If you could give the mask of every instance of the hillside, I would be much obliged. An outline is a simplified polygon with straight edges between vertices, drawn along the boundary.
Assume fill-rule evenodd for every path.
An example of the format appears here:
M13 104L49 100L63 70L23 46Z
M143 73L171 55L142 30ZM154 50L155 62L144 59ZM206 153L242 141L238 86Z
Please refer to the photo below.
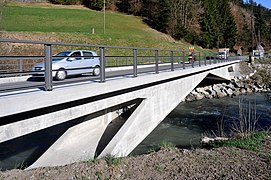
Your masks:
M2 25L1 38L11 38L58 42L81 43L110 45L119 46L148 47L164 49L187 50L190 44L180 41L176 41L169 36L152 29L145 24L139 17L113 12L106 12L105 31L105 35L103 28L103 18L104 14L101 12L90 10L82 6L74 6L55 5L44 3L11 3L4 6ZM204 51L202 48L196 47L197 51ZM94 28L94 35L92 32L92 28Z
M154 3L150 0L144 1L127 1L127 4L116 0L112 0L110 4L114 7L105 7L114 11L106 10L105 31L104 35L104 12L91 10L83 6L75 5L55 5L47 3L9 3L3 7L0 1L0 36L5 37L14 37L20 39L34 39L40 36L39 40L49 40L76 43L85 43L124 46L143 47L148 47L164 49L187 50L189 46L197 44L208 49L217 48L228 47L236 50L242 46L244 52L251 52L252 48L255 49L257 44L261 43L267 51L271 48L270 27L270 10L257 4L253 1L245 2L241 0L228 0L224 1L208 0L183 0L185 1L172 0L171 3L164 4ZM196 46L196 51L204 51L201 47ZM138 16L124 14L124 13L134 14ZM77 5L82 1L78 0ZM217 9L224 9L221 12ZM166 0L165 2L170 2L170 0Z
M252 42L255 50L257 44L260 43L265 47L265 50L270 51L270 44L271 40L269 34L268 29L270 25L270 21L271 20L267 21L263 18L270 19L267 17L269 13L270 14L269 10L268 10L263 7L259 6L255 6L254 12L253 16L252 14L249 5L243 6L237 5L239 4L230 3L231 9L231 13L233 14L235 21L237 29L238 36L237 41L237 45L241 46L243 47L245 51L251 51L251 46ZM253 34L253 43L252 41L252 32ZM250 25L253 24L253 26Z

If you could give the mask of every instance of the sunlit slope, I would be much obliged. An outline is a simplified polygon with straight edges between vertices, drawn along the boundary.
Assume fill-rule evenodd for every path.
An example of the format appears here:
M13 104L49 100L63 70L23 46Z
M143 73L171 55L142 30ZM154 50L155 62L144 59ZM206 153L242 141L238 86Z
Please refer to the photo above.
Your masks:
M145 24L140 17L138 17L112 12L105 12L105 34L104 31L104 13L90 10L81 6L59 6L48 4L13 3L6 6L4 10L4 15L2 25L2 37L9 38L25 39L51 41L61 41L75 43L81 43L100 44L122 46L145 47L159 48L163 49L188 50L189 44L179 41L175 41L168 36L152 29ZM92 33L92 29L94 29L94 34ZM197 49L201 51L203 49Z
M92 11L87 9L53 8L31 7L18 6L14 5L10 5L5 9L4 30L9 31L23 31L46 32L57 32L80 33L91 33L91 28L95 29L96 33L101 34L103 33L103 23L104 25L103 13L101 12ZM112 35L120 36L130 36L130 35L142 37L148 37L148 34L143 30L147 28L142 22L139 18L134 17L116 13L106 12L106 32Z

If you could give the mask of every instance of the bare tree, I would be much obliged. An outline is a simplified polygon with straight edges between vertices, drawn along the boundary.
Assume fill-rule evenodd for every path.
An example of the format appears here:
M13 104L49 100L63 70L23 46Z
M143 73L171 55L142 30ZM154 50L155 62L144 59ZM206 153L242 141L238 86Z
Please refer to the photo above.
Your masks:
M130 11L134 12L134 14L138 14L141 10L142 6L142 0L129 0L130 7Z
M203 10L201 6L201 2L196 0L172 0L170 6L170 13L169 28L168 30L169 34L173 35L179 31L179 28L183 28L189 30L193 29L196 33L200 28L200 24L199 23L200 17L203 12Z

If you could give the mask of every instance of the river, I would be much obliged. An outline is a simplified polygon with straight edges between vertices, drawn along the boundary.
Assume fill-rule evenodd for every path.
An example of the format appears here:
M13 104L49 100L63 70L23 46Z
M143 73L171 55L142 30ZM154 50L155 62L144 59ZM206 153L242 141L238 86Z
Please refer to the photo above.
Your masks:
M230 135L233 128L233 122L239 122L239 103L244 111L251 109L251 115L254 114L256 108L256 118L259 118L257 124L257 129L260 130L271 128L271 93L258 93L256 94L244 95L231 98L232 97L226 97L219 99L205 99L188 103L186 102L181 103L167 116L163 122L159 124L155 130L132 152L132 155L137 155L146 153L158 147L163 141L172 143L174 145L181 148L189 148L187 149L195 148L200 146L200 140L203 135L213 136L214 134L219 135L218 130L220 126L218 125L223 119L224 123L223 131Z

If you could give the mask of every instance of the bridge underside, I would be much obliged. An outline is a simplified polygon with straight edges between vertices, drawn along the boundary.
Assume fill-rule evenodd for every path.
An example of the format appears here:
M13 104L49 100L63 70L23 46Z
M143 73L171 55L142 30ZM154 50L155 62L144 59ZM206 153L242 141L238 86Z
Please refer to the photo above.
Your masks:
M127 89L120 93L115 92L114 96L110 96L102 98L92 99L88 102L56 111L48 111L50 112L39 116L34 116L24 120L0 126L0 142L11 142L30 133L62 125L64 125L57 129L60 133L48 146L48 148L40 152L40 157L28 168L34 168L38 167L64 165L80 160L88 160L97 157L103 157L109 155L120 157L129 155L137 145L141 143L174 108L198 85L205 79L214 77L219 79L230 80L236 73L235 64L221 67L218 69L204 70L197 73L189 73L189 75L169 76L161 80L154 82ZM135 79L145 79L149 76L142 76ZM26 128L26 125L31 125L31 128ZM229 67L233 69L233 71L229 71ZM172 74L177 72L168 72Z

